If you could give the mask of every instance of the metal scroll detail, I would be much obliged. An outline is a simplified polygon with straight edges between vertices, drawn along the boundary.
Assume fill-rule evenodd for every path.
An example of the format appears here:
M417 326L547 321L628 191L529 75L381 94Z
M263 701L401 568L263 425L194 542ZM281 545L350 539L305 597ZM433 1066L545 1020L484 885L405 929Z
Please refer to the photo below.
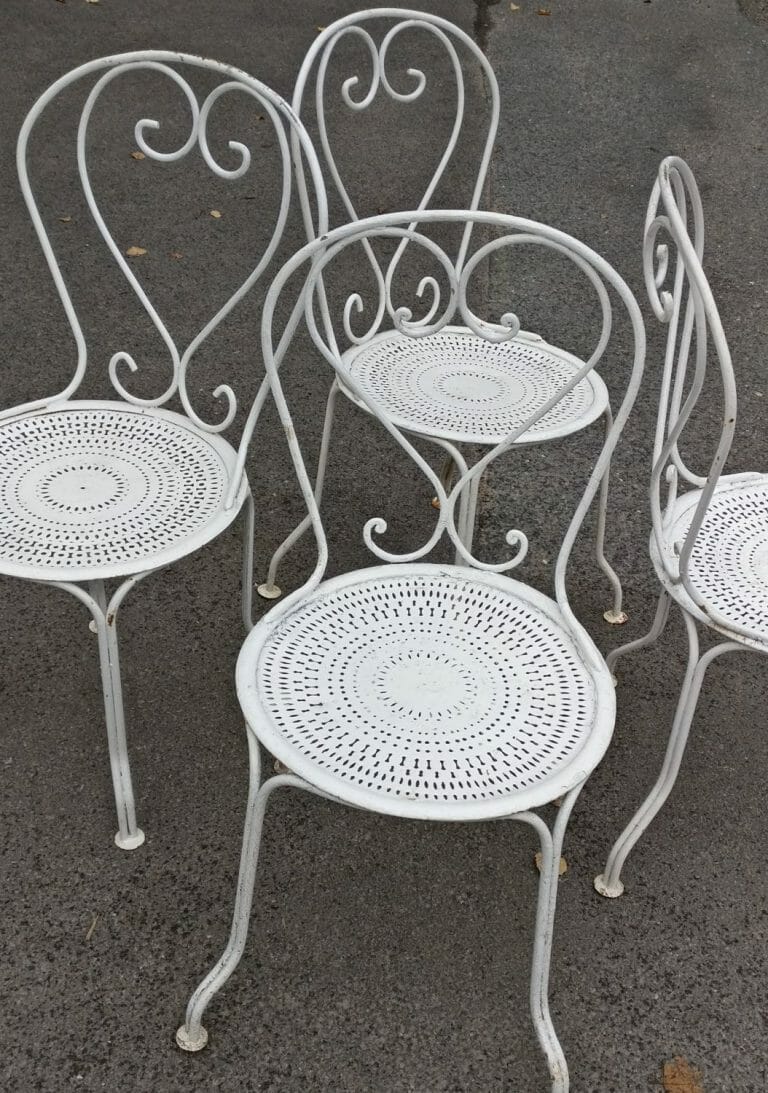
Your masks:
M189 418L200 428L210 432L221 432L230 426L237 412L237 399L230 385L222 383L211 394L225 405L223 417L217 422L206 421L193 409L187 382L188 368L197 350L254 284L274 255L287 218L291 195L291 156L286 124L294 124L288 106L256 81L238 79L236 69L188 56L147 53L106 59L86 65L63 78L40 99L28 116L19 139L18 160L21 187L77 344L78 362L74 377L62 393L22 408L30 409L73 397L83 379L87 361L87 349L83 333L32 193L26 164L28 137L39 115L55 94L82 75L106 68L91 88L81 114L77 132L77 167L87 205L100 233L122 273L163 342L170 361L170 375L162 393L146 399L128 390L126 373L135 374L141 366L132 352L124 349L113 353L107 365L111 382L118 395L131 404L144 407L162 406L177 393ZM277 137L282 181L279 209L268 244L252 271L185 348L179 347L125 258L106 223L93 188L87 157L89 127L94 109L104 90L117 78L136 71L152 71L170 80L181 92L189 111L189 134L180 146L169 151L158 151L150 139L162 126L156 118L140 118L134 128L136 142L145 157L158 163L179 162L196 149L211 172L223 180L237 180L246 175L252 165L252 152L242 141L228 140L228 147L239 160L235 167L225 167L215 159L209 144L209 130L215 105L223 96L237 91L251 97L258 112L271 122ZM187 80L164 60L170 56L232 77L212 91L200 102Z
M427 182L419 202L411 201L409 206L420 209L428 207L437 186L458 145L464 122L466 93L464 71L454 39L476 58L485 76L490 109L487 133L469 207L477 207L487 171L498 121L499 96L494 74L482 53L473 41L445 20L423 13L416 18L409 12L385 34L378 45L371 32L360 24L382 13L363 12L349 17L345 25L331 31L324 42L321 38L308 55L297 82L294 104L299 111L308 75L316 60L315 99L319 145L329 176L341 199L349 220L359 219L359 213L341 174L331 143L326 118L328 74L333 57L343 40L355 39L362 44L370 61L370 73L365 81L357 72L340 81L339 96L350 110L360 114L370 108L379 96L385 96L394 102L406 104L417 102L428 86L428 77L421 68L410 66L396 76L392 73L391 56L393 44L404 35L419 33L431 36L445 52L453 77L452 89L455 93L455 110L446 144ZM380 304L388 304L393 278L408 240L404 238L387 263L380 262L367 239L361 242L376 285ZM381 314L377 311L370 328L362 333L353 331L350 322L346 324L347 336L356 344L363 344L379 326ZM459 249L457 268L461 267L468 247L471 225L467 225ZM362 299L352 302L357 313L363 312ZM436 287L425 281L421 291ZM440 303L436 299L433 314L437 312ZM396 323L397 319L392 309L389 316ZM303 200L306 221L308 204ZM390 11L383 14L393 17L397 13Z
M319 349L336 370L345 386L371 410L424 474L440 503L434 528L425 544L403 555L388 551L376 540L387 532L387 520L381 515L367 521L362 532L365 543L375 556L386 562L411 562L427 556L445 532L466 564L490 572L507 572L521 563L527 555L528 539L523 531L514 527L506 533L506 542L513 550L511 557L496 563L482 561L466 548L457 526L459 503L464 493L476 487L485 469L548 412L599 363L609 341L612 323L611 303L603 281L587 260L555 240L527 230L509 232L477 249L461 269L438 244L411 225L369 228L364 237L354 224L333 234L346 237L328 249L312 268L306 307L308 327ZM376 315L368 331L369 338L381 330L389 314L396 329L411 337L426 337L436 333L459 315L468 329L488 342L498 343L515 338L520 329L520 318L508 311L496 322L485 321L470 308L467 298L471 278L482 262L502 247L542 246L568 258L585 277L596 293L602 318L597 344L584 364L563 387L471 467L465 467L450 490L370 393L359 386L353 373L343 368L335 337L328 331L332 325L324 295L317 290L328 267L339 253L353 243L367 244L374 236L399 240L398 246L416 246L439 267L440 278L448 287L442 300L439 279L432 275L422 276L415 293L420 299L428 287L432 297L425 316L414 320L412 307L395 302L393 281L381 286ZM361 295L353 292L347 299L342 318L343 331L352 342L358 342L349 329L351 310L363 311ZM316 307L321 312L322 324L317 323Z
M663 160L650 200L646 222L643 253L646 286L656 318L669 325L654 448L654 461L651 479L651 509L653 532L667 575L675 583L682 582L696 603L705 608L700 596L687 577L691 554L708 506L729 453L735 429L736 391L730 354L712 294L701 265L704 243L703 210L694 175L686 163L675 156ZM723 424L708 472L699 476L689 469L679 452L679 442L697 404L707 377L707 365L710 354L716 359L723 390ZM684 540L676 545L676 557L669 557L663 548L666 538L665 527L675 509L680 479L702 491ZM667 244L657 242L662 231L675 247L676 260L672 269ZM662 500L662 477L666 486L666 497ZM671 278L670 288L663 288Z

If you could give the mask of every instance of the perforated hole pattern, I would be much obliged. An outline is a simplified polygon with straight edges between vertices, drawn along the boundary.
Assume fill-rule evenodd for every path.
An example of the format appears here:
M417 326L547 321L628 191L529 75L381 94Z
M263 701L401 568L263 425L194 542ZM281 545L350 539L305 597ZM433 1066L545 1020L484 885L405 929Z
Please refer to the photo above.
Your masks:
M730 487L714 493L692 552L689 571L692 582L708 604L724 616L768 635L768 480L751 486ZM690 523L693 509L688 509L683 519L674 526L673 541L683 540Z
M41 568L93 568L147 558L192 536L220 509L227 479L221 458L202 435L164 418L128 410L82 409L32 415L0 426L0 560Z
M372 579L316 596L288 616L265 641L256 671L260 698L279 733L311 763L354 785L395 797L429 801L478 801L501 797L536 784L569 761L591 729L595 713L594 683L570 640L557 623L522 598L484 583L442 572L433 576L402 575Z
M453 433L488 438L490 442L501 439L521 424L569 381L579 365L528 342L513 340L494 344L470 333L443 331L421 339L395 334L363 348L351 358L350 370L362 388L380 402L395 419L410 423L422 433ZM530 429L530 434L565 426L589 413L596 399L589 381L583 380Z

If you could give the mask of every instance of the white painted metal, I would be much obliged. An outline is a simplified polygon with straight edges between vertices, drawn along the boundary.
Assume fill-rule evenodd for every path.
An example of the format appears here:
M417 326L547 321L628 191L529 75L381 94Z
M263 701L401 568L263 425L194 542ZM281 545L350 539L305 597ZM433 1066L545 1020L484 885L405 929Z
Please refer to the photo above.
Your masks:
M358 296L349 299L344 322L352 347L344 357L345 368L378 400L400 427L435 443L446 440L458 450L464 444L493 445L527 419L534 405L547 400L565 377L582 368L583 362L531 333L493 343L468 328L454 327L416 342L395 328L378 333L380 313L369 331L358 335L351 330L352 311L362 311L363 300ZM345 183L332 146L326 115L330 87L337 90L350 112L365 112L382 96L408 105L418 100L427 86L427 74L413 66L397 81L391 71L392 46L434 39L446 53L454 83L441 89L441 95L455 95L455 113L450 135L417 208L427 208L467 126L478 127L478 118L465 119L465 77L462 56L482 75L488 101L487 131L469 207L477 210L482 200L499 117L499 90L493 69L476 43L455 25L429 13L380 7L339 18L314 41L299 71L293 98L295 113L303 115L314 75L314 112L327 176L337 192L351 222L359 218L359 209ZM561 439L609 414L605 384L593 371L546 418L514 442L519 445ZM600 493L596 556L613 589L613 605L604 615L611 623L624 623L621 582L603 554L608 486ZM332 63L351 40L364 47L372 68L364 91L358 73L341 80ZM367 244L364 251L380 293L380 309L389 291L407 243L405 239L385 265ZM259 592L266 599L279 598L278 565L309 524L306 520L276 549ZM336 387L330 393L318 472L317 497L320 502L328 458ZM461 539L470 549L474 528L474 507L465 495ZM314 239L312 207L299 176L307 234ZM460 273L470 244L471 224L464 231L455 265ZM419 288L419 295L436 287L428 276ZM351 392L342 372L339 389L350 398ZM295 159L300 171L301 151L295 148ZM365 400L353 399L364 408Z
M714 299L702 268L704 235L702 205L695 179L688 165L676 156L663 160L650 200L645 230L644 271L651 304L658 319L669 326L651 476L652 530L650 552L662 588L654 623L648 635L613 651L606 660L611 668L621 656L655 642L664 630L672 600L682 611L688 639L688 663L662 769L652 790L612 848L604 872L594 880L596 889L605 896L618 897L625 889L619 875L629 853L665 802L677 778L702 682L708 666L721 654L749 647L768 653L768 528L764 522L768 498L768 474L721 475L732 442L736 418L736 390L731 358ZM707 474L697 475L685 463L678 444L703 392L710 362L722 386L722 425ZM701 624L728 638L701 654L697 624ZM670 263L669 242L675 247L676 262ZM678 493L681 481L688 488ZM670 241L658 243L659 235Z
M321 172L305 132L286 102L260 82L230 66L182 53L147 51L107 57L84 64L55 82L37 101L22 126L17 148L17 164L22 191L74 337L78 357L74 375L62 391L0 412L0 573L47 583L73 594L89 609L98 639L110 758L119 827L115 842L126 850L142 844L144 836L137 825L127 749L116 628L118 609L128 591L145 575L200 548L233 522L243 504L246 508L243 572L243 616L247 629L251 624L253 504L241 454L219 434L232 423L237 409L235 393L223 384L212 393L226 408L219 422L205 422L192 407L186 379L193 355L261 275L274 255L288 214L292 190L291 135L293 129L313 184L318 233L328 224ZM148 138L161 124L150 118L136 121L135 141L147 159L161 163L180 160L198 150L209 169L222 179L240 178L250 169L251 151L240 141L228 142L241 161L235 169L219 166L208 147L210 108L225 94L247 95L275 132L281 156L281 199L270 241L248 277L186 347L178 347L110 232L91 188L88 151L89 122L100 95L114 80L144 72L163 76L178 88L190 109L190 134L180 148L162 153L154 149ZM76 151L78 170L88 207L108 248L169 352L170 374L164 390L155 397L138 397L126 388L126 379L140 367L131 352L119 349L109 360L109 378L120 400L88 401L75 399L86 371L88 356L86 339L45 228L28 175L28 141L39 118L56 96L92 76L78 125ZM223 80L201 100L178 68L183 66ZM181 399L184 415L162 408L175 394ZM104 585L110 578L122 581L110 597ZM268 388L265 379L254 407L262 405Z
M360 388L376 400L400 428L416 433L453 442L491 446L498 443L583 367L583 361L548 344L539 337L522 333L505 343L490 343L465 328L449 327L418 341L393 331L374 336L361 347L349 351L342 359L346 370L354 376ZM519 440L519 444L566 436L601 418L607 408L608 392L602 379L592 372Z
M530 1010L556 1093L568 1093L568 1068L548 1010L548 981L558 873L565 826L579 790L608 747L614 724L615 696L609 669L569 605L565 581L568 559L584 518L596 496L640 383L645 350L642 318L632 294L610 265L582 244L558 231L518 218L475 211L419 211L381 216L346 225L304 248L286 264L270 288L262 319L262 351L317 544L318 562L306 583L273 609L250 631L237 662L237 691L247 724L250 760L250 788L232 932L224 954L192 996L176 1042L187 1051L200 1050L208 1040L201 1021L208 1003L238 965L245 945L265 809L274 790L291 786L355 807L385 814L445 822L511 819L531 824L538 833L543 855L531 977ZM519 322L511 314L492 324L471 313L466 296L469 277L483 256L522 241L564 253L597 293L602 319L594 352L578 371L567 370L558 387L472 466L460 465L460 478L450 487L426 462L380 401L348 371L323 289L323 274L338 255L382 238L403 242L445 273L449 285L442 311L436 279L428 318L417 321L408 307L393 308L390 288L377 322L384 323L386 313L408 341L438 337L458 309L466 327L492 346L517 337ZM304 463L279 378L271 334L272 317L285 285L306 263L312 263L304 289L306 322L315 344L356 399L360 399L422 470L440 503L428 542L399 556L376 540L387 529L380 516L366 522L362 535L375 557L390 562L326 580L327 544L314 489ZM533 429L592 374L607 345L611 313L609 287L623 305L633 336L631 375L621 405L563 541L554 571L554 598L503 574L523 562L529 541L521 529L506 535L513 556L495 563L478 560L463 541L461 495L474 495L481 474L492 460ZM426 225L442 222L480 226L499 235L460 265L423 233ZM435 565L422 560L446 533L461 556L463 565ZM261 779L260 743L277 758L281 773ZM553 830L532 809L562 799Z

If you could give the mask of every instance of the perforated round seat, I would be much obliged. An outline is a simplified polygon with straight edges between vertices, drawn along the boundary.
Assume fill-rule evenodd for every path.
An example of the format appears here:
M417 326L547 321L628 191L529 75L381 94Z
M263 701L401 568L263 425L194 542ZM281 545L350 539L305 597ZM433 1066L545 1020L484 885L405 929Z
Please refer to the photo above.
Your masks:
M354 804L395 815L449 820L498 817L552 800L585 778L604 753L613 730L615 697L610 675L585 632L585 646L594 650L593 665L586 664L554 601L509 578L456 567L423 564L377 567L326 581L297 606L272 612L253 629L240 654L237 672L238 694L248 723L268 749L289 768L319 789Z
M768 645L768 475L754 474L721 477L709 505L691 555L689 573L692 583L707 603L721 616L764 635L760 640ZM664 555L677 566L675 544L685 539L701 490L692 490L678 497L673 515L667 527ZM673 583L666 577L655 542L652 537L651 555L662 582L684 608L709 625L714 623L694 602L682 585ZM750 641L720 626L714 627L739 640Z
M224 501L236 458L235 450L218 436L201 432L185 417L159 409L146 410L116 402L68 402L57 408L0 421L0 573L42 580L82 581L122 576L161 566L197 549L220 533L237 515L241 498L225 513Z
M417 339L393 331L380 335L344 354L343 362L364 392L372 395L399 427L423 435L461 442L493 445L500 442L565 385L585 362L525 332L507 341L494 344L461 327L447 327L433 335ZM608 392L602 379L593 371L520 438L520 443L558 438L583 429L600 417L608 406ZM346 388L344 392L365 408Z

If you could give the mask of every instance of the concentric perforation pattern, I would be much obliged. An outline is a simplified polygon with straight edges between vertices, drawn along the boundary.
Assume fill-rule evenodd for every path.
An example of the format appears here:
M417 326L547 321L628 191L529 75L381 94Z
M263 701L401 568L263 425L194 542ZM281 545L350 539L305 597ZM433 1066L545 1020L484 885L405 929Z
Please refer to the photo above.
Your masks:
M589 733L595 717L595 683L560 624L518 594L460 575L437 571L433 575L405 574L376 577L329 591L322 589L288 616L267 637L256 668L258 697L278 733L309 763L359 787L391 797L420 801L468 802L501 798L535 785L571 760Z
M446 330L418 339L395 333L348 355L348 367L364 392L371 394L399 423L425 434L444 436L474 436L495 444L524 422L571 379L582 363L521 339L495 344L471 333ZM530 429L529 436L554 430L569 432L582 419L592 420L603 408L597 407L594 387L585 378Z
M228 475L221 458L203 436L168 418L125 410L88 408L32 415L0 425L0 570L5 562L49 569L85 569L114 566L129 561L151 563L152 556L195 535L221 508Z
M689 568L691 582L709 605L722 615L742 625L764 633L768 640L768 479L751 485L729 486L714 493L692 552ZM671 537L673 542L684 540L694 510L690 506L673 527Z

